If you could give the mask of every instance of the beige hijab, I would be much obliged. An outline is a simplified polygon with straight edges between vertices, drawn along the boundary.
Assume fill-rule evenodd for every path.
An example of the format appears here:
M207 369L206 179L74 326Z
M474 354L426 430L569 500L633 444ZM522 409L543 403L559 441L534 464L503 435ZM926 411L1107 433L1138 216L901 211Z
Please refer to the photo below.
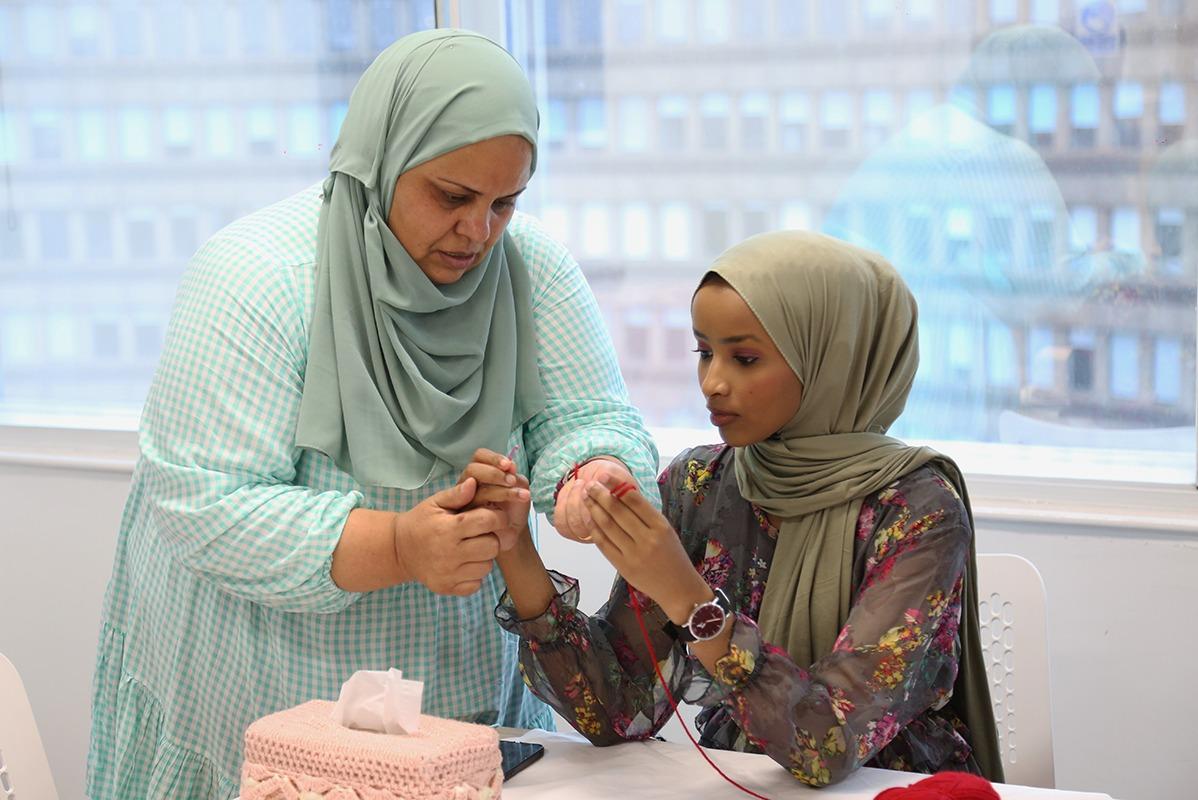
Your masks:
M755 236L724 252L710 268L742 296L799 379L804 388L799 411L773 438L735 450L735 472L743 496L782 521L759 620L764 639L784 648L798 665L806 667L830 653L850 610L855 526L864 499L926 463L933 463L954 486L969 510L965 484L955 463L930 448L909 446L885 433L903 409L918 367L917 307L913 297L895 269L879 255L818 234L788 230ZM1001 763L978 632L975 554L971 541L960 630L962 653L952 703L972 734L975 757L987 778L1001 780Z

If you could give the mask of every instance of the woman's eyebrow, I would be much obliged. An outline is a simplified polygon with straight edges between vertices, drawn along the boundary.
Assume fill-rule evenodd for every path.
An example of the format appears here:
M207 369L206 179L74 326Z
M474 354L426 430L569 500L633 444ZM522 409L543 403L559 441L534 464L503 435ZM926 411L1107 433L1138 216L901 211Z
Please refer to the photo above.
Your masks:
M480 195L480 191L460 182L444 177L438 177L442 182L452 184L465 192L472 195ZM514 192L503 196L505 198L513 198L517 197L524 192L527 187L527 185Z
M751 340L759 342L762 340L754 334L742 334L723 338L718 341L722 344L734 344ZM697 338L706 340L708 338L701 332L696 329L692 329L693 334Z

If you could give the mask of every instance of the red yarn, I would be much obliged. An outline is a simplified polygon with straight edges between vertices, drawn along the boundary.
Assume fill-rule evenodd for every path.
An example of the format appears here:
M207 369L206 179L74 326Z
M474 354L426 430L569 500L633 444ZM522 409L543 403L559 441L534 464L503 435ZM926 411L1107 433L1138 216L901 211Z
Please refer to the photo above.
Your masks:
M942 772L905 787L897 787L884 790L876 796L874 800L1000 800L1000 797L989 782L979 776L962 772Z

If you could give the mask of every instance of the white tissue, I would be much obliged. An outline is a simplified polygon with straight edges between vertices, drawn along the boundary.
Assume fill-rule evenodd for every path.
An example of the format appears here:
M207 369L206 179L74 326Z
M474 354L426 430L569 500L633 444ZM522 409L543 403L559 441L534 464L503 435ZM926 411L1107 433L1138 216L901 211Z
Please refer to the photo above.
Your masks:
M403 680L401 670L391 669L387 671L357 671L342 686L333 714L336 723L350 728L392 734L413 734L419 731L423 684L419 681Z

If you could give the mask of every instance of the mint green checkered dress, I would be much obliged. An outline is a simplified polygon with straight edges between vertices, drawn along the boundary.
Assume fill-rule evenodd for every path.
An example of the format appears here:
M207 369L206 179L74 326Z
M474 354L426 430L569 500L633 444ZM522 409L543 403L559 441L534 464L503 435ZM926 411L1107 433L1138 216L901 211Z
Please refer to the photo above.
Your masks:
M234 223L214 236L196 255L182 284L164 350L141 420L139 460L123 517L113 573L106 597L94 685L88 793L92 798L228 798L237 793L244 729L259 716L314 698L336 699L341 684L354 670L396 667L425 684L424 712L492 724L537 728L551 723L548 709L527 692L517 672L518 640L498 627L492 613L504 589L497 569L471 598L441 597L414 583L365 594L343 592L330 579L331 556L349 512L356 507L404 510L453 482L449 479L413 492L360 486L325 456L294 447L314 289L319 187L314 187ZM624 460L645 488L653 487L656 452L637 412L631 408L601 316L574 260L532 220L517 213L509 228L529 267L547 409L512 434L510 444L520 443L520 469L530 473L535 507L550 512L554 485L574 462L606 452Z

